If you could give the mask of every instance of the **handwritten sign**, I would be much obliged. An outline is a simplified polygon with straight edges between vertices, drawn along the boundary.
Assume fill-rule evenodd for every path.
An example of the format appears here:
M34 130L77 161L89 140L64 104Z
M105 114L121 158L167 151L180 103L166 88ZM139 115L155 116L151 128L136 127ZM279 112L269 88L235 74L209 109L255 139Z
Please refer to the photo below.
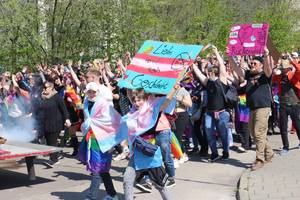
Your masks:
M269 25L267 23L264 23L260 24L241 24L232 26L230 32L227 46L228 50L228 55L230 56L241 55L250 55L263 54L265 45L266 45L268 36Z
M131 89L143 88L147 93L168 94L173 87L181 71L189 67L195 59L201 50L203 46L199 45L187 45L155 41L148 40L144 42L144 43L132 60L132 61L128 66L125 74L122 79L118 82L119 87L123 87Z

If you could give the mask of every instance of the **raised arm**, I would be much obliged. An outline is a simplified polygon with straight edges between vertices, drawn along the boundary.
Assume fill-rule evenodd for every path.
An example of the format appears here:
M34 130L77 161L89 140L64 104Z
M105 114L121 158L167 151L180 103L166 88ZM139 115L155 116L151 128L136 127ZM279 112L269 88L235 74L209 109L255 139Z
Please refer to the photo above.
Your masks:
M232 56L227 57L229 58L229 62L233 69L236 73L239 78L243 78L245 77L245 73L243 69L237 65L237 64L234 60Z
M71 74L72 78L77 86L81 85L81 82L78 78L72 67L72 61L69 61L68 63L68 67Z
M202 85L206 86L207 84L208 79L201 71L194 63L192 66L192 69L195 73L198 79L199 79L202 84Z
M226 69L223 58L221 57L220 53L219 53L217 48L214 46L212 46L213 53L216 55L217 60L219 64L219 77L221 81L225 84L227 84L227 74Z
M269 55L269 51L266 46L264 49L264 69L263 69L265 74L267 77L271 77L272 73L273 66L272 65L271 57Z

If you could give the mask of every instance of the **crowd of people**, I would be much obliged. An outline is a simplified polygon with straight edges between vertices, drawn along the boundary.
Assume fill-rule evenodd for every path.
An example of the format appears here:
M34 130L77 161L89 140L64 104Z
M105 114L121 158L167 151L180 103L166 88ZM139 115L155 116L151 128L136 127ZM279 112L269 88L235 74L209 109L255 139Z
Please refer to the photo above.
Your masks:
M13 74L7 70L0 75L0 127L4 130L29 117L34 119L34 132L36 136L32 142L57 146L59 140L61 144L73 146L72 156L76 157L87 166L87 170L91 172L91 184L87 199L96 199L99 186L103 181L108 195L105 199L118 199L109 171L112 160L130 159L128 166L124 171L124 192L126 200L133 200L133 186L150 193L153 185L157 188L163 199L172 199L166 189L175 185L175 169L189 160L188 154L200 156L214 163L219 159L226 160L230 158L230 148L233 144L233 135L238 136L241 143L238 147L239 153L245 153L255 146L256 154L251 170L257 170L272 160L274 154L266 135L274 132L274 127L279 127L283 145L280 155L286 155L289 151L288 133L295 129L300 143L300 67L299 52L287 53L282 54L278 62L274 60L266 47L263 55L251 56L224 56L215 46L211 45L212 52L195 60L182 80L176 84L168 96L148 94L142 89L132 90L118 87L118 82L126 72L126 67L132 59L128 52L113 65L108 58L94 60L86 63L69 61L63 64L51 65L24 66L22 70ZM104 151L104 146L98 143L98 138L114 133L120 133L123 119L128 128L126 137L112 150ZM175 135L182 151L179 157L174 155L170 146ZM50 154L50 160L45 163L51 168L59 162L60 153ZM82 130L83 136L81 143L75 133ZM174 108L167 111L171 101L176 101ZM64 137L58 138L63 129ZM222 147L222 157L219 151L218 147Z

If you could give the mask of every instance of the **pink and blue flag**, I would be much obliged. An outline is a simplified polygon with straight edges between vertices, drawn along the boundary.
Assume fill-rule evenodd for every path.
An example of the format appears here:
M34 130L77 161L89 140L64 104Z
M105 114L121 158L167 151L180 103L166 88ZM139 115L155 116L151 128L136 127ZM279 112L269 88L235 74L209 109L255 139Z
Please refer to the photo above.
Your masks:
M84 110L85 120L82 126L82 131L85 136L91 128L93 132L100 149L103 153L106 152L118 144L122 141L127 139L127 127L125 123L121 123L121 117L119 113L114 109L113 105L110 104L103 98L99 96L95 103L90 112L88 110L88 102L87 97L84 101Z
M131 89L143 88L147 93L168 94L174 86L181 71L187 68L191 65L198 55L203 47L202 45L188 45L148 40L147 39L142 46L136 54L129 65L127 67L126 72L122 78L119 82L119 87L123 87Z

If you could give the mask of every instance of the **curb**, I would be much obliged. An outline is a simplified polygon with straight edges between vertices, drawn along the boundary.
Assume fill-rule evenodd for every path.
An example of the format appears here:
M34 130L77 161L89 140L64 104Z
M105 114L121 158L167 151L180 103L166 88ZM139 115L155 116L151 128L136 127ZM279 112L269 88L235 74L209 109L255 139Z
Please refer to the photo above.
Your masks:
M238 182L237 189L237 200L250 200L250 197L248 192L249 190L249 185L250 173L250 169L246 169L242 174Z

